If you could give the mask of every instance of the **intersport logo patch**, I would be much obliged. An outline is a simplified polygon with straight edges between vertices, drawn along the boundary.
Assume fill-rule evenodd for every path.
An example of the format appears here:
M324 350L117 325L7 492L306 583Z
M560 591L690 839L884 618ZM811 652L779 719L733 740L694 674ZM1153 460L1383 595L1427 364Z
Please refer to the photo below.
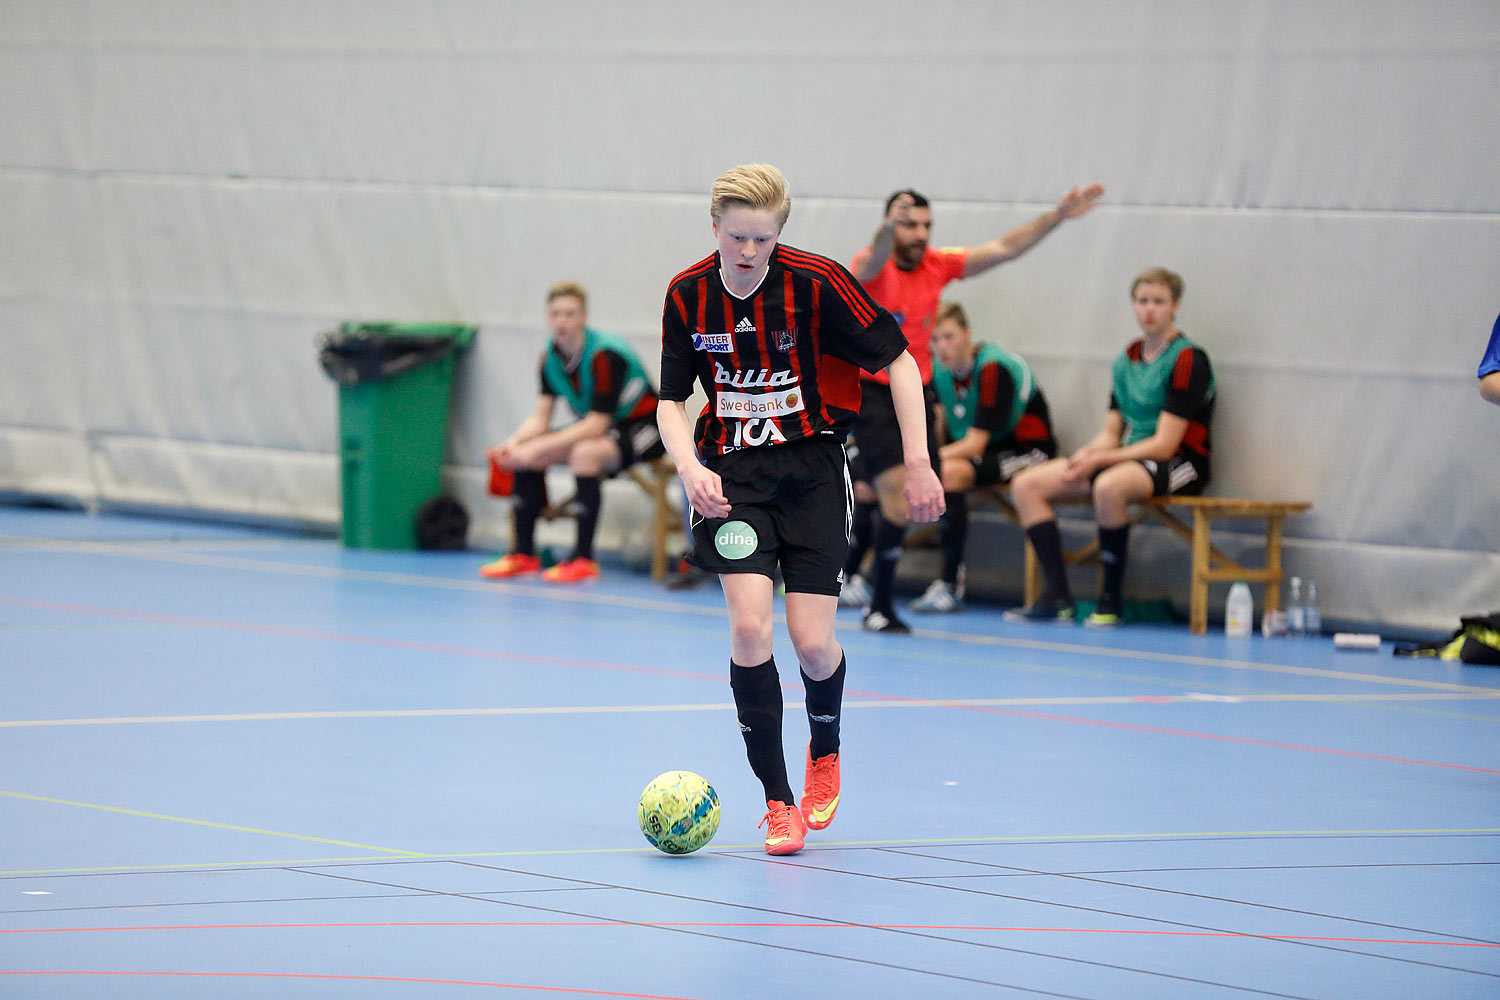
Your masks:
M713 334L701 333L694 333L693 338L694 349L715 353L732 353L734 349L732 335L728 333Z

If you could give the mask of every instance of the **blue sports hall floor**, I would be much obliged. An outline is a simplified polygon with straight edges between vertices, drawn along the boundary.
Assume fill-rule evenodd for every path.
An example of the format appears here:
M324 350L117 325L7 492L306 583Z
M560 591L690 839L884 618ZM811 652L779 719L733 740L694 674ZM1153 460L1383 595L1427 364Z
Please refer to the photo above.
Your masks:
M768 858L756 827L765 807L744 759L727 686L727 623L716 585L674 594L623 568L583 587L483 582L474 573L485 555L347 551L330 539L186 521L0 506L0 997L653 997L1497 998L1500 987L1500 670L1335 651L1328 639L1234 640L1156 625L1111 632L1005 623L994 606L926 620L910 638L863 634L852 611L839 614L850 665L843 735L844 797L836 822L793 858ZM651 850L636 828L635 799L650 777L673 768L703 773L723 798L722 828L704 851L676 859ZM799 774L806 732L794 655L778 628L789 760Z

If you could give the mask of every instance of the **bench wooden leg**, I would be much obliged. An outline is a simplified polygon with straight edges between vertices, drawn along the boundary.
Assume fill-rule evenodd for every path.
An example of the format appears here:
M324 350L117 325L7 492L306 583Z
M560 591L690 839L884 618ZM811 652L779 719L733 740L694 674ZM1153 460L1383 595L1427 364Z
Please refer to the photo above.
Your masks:
M1023 605L1030 606L1040 599L1043 586L1042 573L1039 560L1029 539L1024 539L1023 543L1024 549L1024 574Z
M1208 586L1206 577L1209 567L1210 545L1210 520L1201 510L1194 510L1192 553L1192 574L1190 594L1190 631L1194 634L1205 634L1207 625L1207 600Z
M1274 515L1267 518L1266 570L1268 578L1265 585L1265 599L1264 606L1266 611L1275 611L1279 609L1280 584L1282 577L1281 556L1283 516Z

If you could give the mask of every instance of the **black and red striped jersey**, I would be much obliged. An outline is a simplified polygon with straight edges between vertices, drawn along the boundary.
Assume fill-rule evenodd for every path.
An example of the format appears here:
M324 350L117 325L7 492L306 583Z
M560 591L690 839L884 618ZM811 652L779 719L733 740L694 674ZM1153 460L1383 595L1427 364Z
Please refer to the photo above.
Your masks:
M765 277L755 291L741 300L724 286L717 251L676 276L669 285L664 307L660 398L684 402L692 393L695 378L703 387L709 401L697 423L694 438L703 457L747 447L780 444L827 432L843 437L860 406L860 371L878 373L899 357L908 344L896 321L866 293L848 270L832 259L780 244L772 252Z

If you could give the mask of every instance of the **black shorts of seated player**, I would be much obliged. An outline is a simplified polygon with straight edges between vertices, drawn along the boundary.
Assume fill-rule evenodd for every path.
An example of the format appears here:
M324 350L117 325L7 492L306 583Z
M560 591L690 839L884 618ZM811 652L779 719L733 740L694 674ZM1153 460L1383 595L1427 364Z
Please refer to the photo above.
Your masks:
M973 463L975 472L974 486L990 486L1008 483L1021 471L1056 457L1056 443L1048 442L1040 446L987 450Z
M665 455L666 452L654 414L647 417L613 425L608 429L607 434L616 444L621 454L621 460L617 471L622 471L639 462L650 462Z
M725 518L708 518L692 513L693 547L688 563L713 574L754 573L773 578L778 564L788 593L839 594L852 506L852 491L842 444L830 433L776 447L744 449L708 459L707 466L719 475L732 510ZM835 495L845 498L842 504L828 502Z
M1153 497L1174 496L1197 496L1202 494L1208 482L1211 467L1208 456L1188 454L1174 456L1165 461L1142 459L1136 461L1151 476ZM1091 482L1102 473L1096 472L1090 478Z
M872 484L879 475L889 469L903 466L904 458L900 429L895 416L895 407L889 386L872 380L861 380L862 395L860 409L853 426L853 435L859 446L850 459L851 475L854 480ZM929 416L928 431L928 450L935 470L940 470L939 445L931 415L936 401L930 385L923 388Z

